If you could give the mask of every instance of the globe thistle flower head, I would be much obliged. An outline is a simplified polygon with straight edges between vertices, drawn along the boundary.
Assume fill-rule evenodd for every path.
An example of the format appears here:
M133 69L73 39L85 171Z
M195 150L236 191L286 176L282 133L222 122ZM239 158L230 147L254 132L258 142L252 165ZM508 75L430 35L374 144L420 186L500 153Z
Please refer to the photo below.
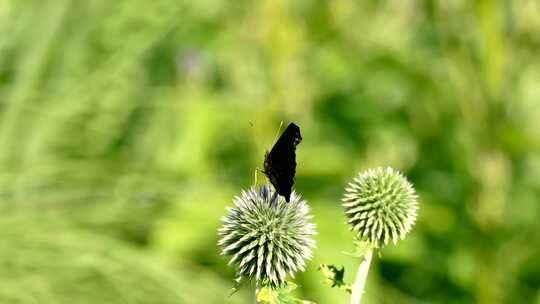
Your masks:
M399 239L403 239L413 226L416 220L418 207L417 196L413 187L402 174L391 168L380 168L368 170L359 174L346 188L343 200L343 204L350 229L356 233L358 239L366 241L379 248L387 244L391 240L395 245Z
M230 257L229 265L234 264L237 268L238 279L246 278L254 281L260 286L281 287L285 285L287 273L294 277L295 272L305 270L305 260L312 258L312 248L316 245L311 236L316 234L315 225L309 222L311 217L307 203L296 192L292 193L288 204L283 197L278 195L270 185L263 185L257 190L253 187L247 191L242 191L240 196L234 198L234 207L228 209L228 214L222 218L222 225L218 230L218 244L221 248L221 254Z

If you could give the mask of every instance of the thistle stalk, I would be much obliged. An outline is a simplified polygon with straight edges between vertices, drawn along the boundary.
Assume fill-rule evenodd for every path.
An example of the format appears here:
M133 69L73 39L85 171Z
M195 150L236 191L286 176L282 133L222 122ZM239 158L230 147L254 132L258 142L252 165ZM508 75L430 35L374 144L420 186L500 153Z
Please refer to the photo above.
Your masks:
M350 304L360 304L364 288L367 278L367 276L372 258L373 250L369 249L365 254L359 266L355 281L352 287L352 292Z

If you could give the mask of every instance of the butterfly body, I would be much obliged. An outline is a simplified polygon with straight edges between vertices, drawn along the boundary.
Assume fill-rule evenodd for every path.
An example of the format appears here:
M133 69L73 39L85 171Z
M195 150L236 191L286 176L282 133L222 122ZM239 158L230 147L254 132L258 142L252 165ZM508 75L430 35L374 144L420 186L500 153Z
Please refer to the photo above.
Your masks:
M290 123L270 151L265 154L264 167L264 171L263 172L268 178L278 194L284 196L287 202L289 202L296 170L296 155L295 153L297 145L301 142L302 138L300 133L300 129L295 123Z

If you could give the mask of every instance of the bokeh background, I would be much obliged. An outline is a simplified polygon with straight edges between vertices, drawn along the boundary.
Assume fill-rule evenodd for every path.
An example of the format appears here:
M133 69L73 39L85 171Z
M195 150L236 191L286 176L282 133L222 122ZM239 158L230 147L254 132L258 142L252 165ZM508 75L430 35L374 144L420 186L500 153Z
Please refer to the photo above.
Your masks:
M540 3L535 0L502 1L430 0L342 0L180 1L172 0L136 1L0 0L0 303L250 303L249 287L228 298L234 272L218 254L216 230L233 196L253 183L253 169L261 166L265 151L271 147L281 121L300 124L304 140L298 147L296 188L310 203L318 229L318 248L306 272L297 275L298 296L321 303L346 303L348 296L324 285L316 267L323 262L346 266L346 279L351 281L358 261L342 252L354 249L339 203L345 184L362 169L390 165L404 172L420 192L420 213L417 225L404 241L383 250L371 267L365 303L540 303Z

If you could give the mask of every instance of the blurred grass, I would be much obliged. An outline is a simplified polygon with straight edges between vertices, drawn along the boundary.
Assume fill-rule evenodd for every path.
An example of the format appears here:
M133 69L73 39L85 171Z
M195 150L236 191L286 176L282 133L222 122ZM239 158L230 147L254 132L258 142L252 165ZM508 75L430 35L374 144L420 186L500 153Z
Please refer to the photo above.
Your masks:
M389 164L407 173L421 195L419 226L398 246L385 249L373 267L367 290L368 303L528 303L540 295L540 201L540 61L540 6L536 0L474 1L323 1L319 0L239 2L212 0L181 2L169 0L139 1L0 0L0 264L5 267L0 279L0 303L200 303L247 302L247 292L226 298L234 273L217 253L216 228L233 195L252 184L254 167L261 166L265 149L269 149L280 121L295 121L301 126L304 140L298 148L297 190L311 203L319 231L317 252L306 273L298 275L301 296L322 303L343 303L347 296L325 287L316 269L319 263L343 263L349 280L356 261L341 253L352 248L338 201L345 183L360 169Z
M228 287L216 280L214 276L203 271L181 271L182 267L174 267L149 254L144 254L137 249L109 237L87 232L64 222L61 218L34 216L29 220L29 213L2 216L1 224L3 240L2 255L9 258L2 259L3 274L1 280L0 298L6 303L189 303L199 303L203 294L207 303L222 303L222 293L227 293ZM215 289L216 293L208 294L207 289Z

